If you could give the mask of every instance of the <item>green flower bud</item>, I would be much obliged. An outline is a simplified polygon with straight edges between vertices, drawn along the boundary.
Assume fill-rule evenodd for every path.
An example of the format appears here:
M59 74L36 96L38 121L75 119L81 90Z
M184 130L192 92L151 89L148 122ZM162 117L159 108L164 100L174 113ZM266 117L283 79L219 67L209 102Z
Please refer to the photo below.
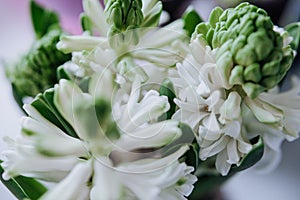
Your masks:
M210 15L208 22L199 24L195 29L194 36L199 36L205 39L212 48L219 48L217 55L217 66L223 73L225 81L230 85L227 89L236 85L241 85L246 94L252 98L254 98L262 92L272 88L280 82L290 68L293 58L293 52L290 46L284 46L283 40L283 36L273 30L273 24L270 18L264 10L248 3L243 3L235 8L230 8L223 11L221 8L214 9ZM229 68L223 63L230 63ZM228 62L228 58L232 58L232 62ZM227 55L223 62L224 54Z
M64 54L56 49L56 44L59 40L60 34L61 36L61 31L57 30L52 30L45 35L33 45L32 49L21 59L13 69L8 69L7 73L8 77L21 96L29 96L33 97L37 94L42 92L51 87L56 83L57 83L56 70L60 65L71 59L71 54Z
M135 28L140 26L143 21L142 4L142 0L109 0L107 4L105 10L106 17L107 23L111 25L117 30L120 32L125 31L131 28Z
M105 12L107 16L106 19L108 24L112 24L118 29L122 29L123 23L123 18L122 5L122 1L116 0L111 0L106 7Z
M106 17L107 23L111 25L111 26L108 32L108 35L110 46L115 49L121 51L123 50L124 46L132 44L135 45L139 42L139 37L136 29L141 25L144 19L142 8L142 0L111 0L107 2L105 10Z

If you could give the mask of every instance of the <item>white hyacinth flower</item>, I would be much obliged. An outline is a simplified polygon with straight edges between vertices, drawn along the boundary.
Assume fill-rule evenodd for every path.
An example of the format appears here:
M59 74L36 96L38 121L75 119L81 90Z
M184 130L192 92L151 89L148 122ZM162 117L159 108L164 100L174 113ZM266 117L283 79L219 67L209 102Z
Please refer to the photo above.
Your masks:
M295 77L292 77L292 88L283 92L279 92L279 88L275 88L267 93L262 93L255 100L247 99L244 101L248 108L243 108L243 117L245 118L244 123L250 137L262 136L264 143L264 153L262 158L254 168L260 170L258 171L267 172L272 170L277 167L281 159L281 145L284 140L292 141L299 137L300 127L300 107L299 105L300 95L299 79Z
M46 119L32 106L27 104L24 108L30 117L24 117L22 125L22 135L15 143L12 139L7 139L10 149L2 153L7 157L1 165L5 171L2 178L7 179L19 175L32 177L50 182L58 182L40 199L90 199L94 200L127 198L140 199L162 199L167 196L179 199L183 199L191 193L196 177L190 173L194 170L183 163L179 163L178 159L188 150L188 146L183 146L163 157L157 153L153 154L134 153L130 150L143 149L152 149L166 146L179 137L181 133L178 122L172 120L155 122L158 117L169 109L168 102L164 96L160 96L153 91L149 91L140 101L139 82L135 83L128 101L122 104L124 108L115 122L119 128L115 130L121 134L119 138L110 138L106 136L107 127L104 122L98 120L96 114L92 96L87 93L83 93L80 88L73 83L63 79L54 87L54 102L57 109L66 121L70 124L77 134L78 138L70 136ZM133 114L128 109L133 109ZM128 121L129 126L125 126ZM108 117L103 115L104 119Z
M79 58L80 62L75 62L87 71L102 72L103 68L107 68L119 77L117 83L122 84L133 81L136 74L140 75L145 82L152 75L149 71L159 74L163 70L165 74L174 66L176 62L181 60L186 53L185 46L188 39L183 28L183 20L178 20L162 28L157 27L158 20L162 10L162 6L160 1L154 0L149 1L143 0L142 3L143 23L137 28L127 30L119 34L110 35L110 24L106 21L106 17L104 9L98 1L94 0L84 0L83 5L84 13L90 21L96 32L100 33L100 36L93 35L93 33L85 33L80 36L62 36L60 41L57 45L58 49L66 53L81 53ZM164 77L157 81L156 83L161 83ZM90 69L85 69L88 65ZM138 39L138 43L134 42ZM90 63L86 65L83 63Z
M238 165L242 157L248 153L252 149L252 145L247 142L241 135L241 125L239 121L232 121L221 127L214 127L215 130L211 130L211 127L207 127L201 126L199 129L199 136L198 141L200 148L200 159L205 160L209 157L216 155L216 168L223 176L227 175L230 169L232 164ZM210 126L221 126L215 123Z
M300 94L299 79L293 76L292 81L292 88L289 90L280 93L278 88L274 88L273 90L267 93L263 93L253 100L248 98L244 99L246 104L253 113L257 120L265 124L282 132L286 139L290 141L294 140L299 137L300 127L300 104L299 106ZM282 100L286 100L283 102Z
M199 156L201 160L205 160L210 157L216 156L216 169L223 175L227 175L232 165L238 165L242 158L252 149L252 145L248 141L243 131L243 127L241 119L241 110L242 100L240 95L236 91L228 92L226 89L226 83L221 77L220 73L216 67L216 50L211 50L201 38L193 37L190 46L191 54L186 57L182 64L177 64L179 79L175 80L175 86L177 86L178 99L173 100L179 108L177 112L173 115L173 119L177 119L186 123L197 132L197 141L200 147L200 151Z
M223 104L225 96L225 91L222 87L222 83L216 68L215 57L215 52L199 40L194 38L191 42L190 47L191 54L187 56L183 62L177 64L179 79L174 79L174 84L177 90L178 98L174 100L179 109L172 118L180 120L190 125L192 128L197 129L201 120L211 114L209 113L219 114L220 106Z
M214 115L210 115L210 117L204 120L198 131L199 134L198 141L200 148L200 159L205 160L209 157L216 155L216 168L223 176L227 175L230 169L232 164L238 165L241 160L241 158L245 155L252 149L252 145L248 142L243 133L242 127L241 114L240 103L241 105L241 97L235 92L231 92L228 97L223 104L220 109L220 117L218 118Z

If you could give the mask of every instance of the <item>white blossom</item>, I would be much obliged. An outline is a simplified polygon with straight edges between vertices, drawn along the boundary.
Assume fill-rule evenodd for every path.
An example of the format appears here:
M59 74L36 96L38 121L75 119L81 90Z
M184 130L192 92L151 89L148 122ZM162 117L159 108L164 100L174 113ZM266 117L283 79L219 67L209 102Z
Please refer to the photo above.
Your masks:
M94 200L105 199L135 198L140 199L162 199L166 196L171 196L178 199L183 199L191 193L196 177L190 173L194 170L183 163L179 163L178 159L188 150L188 146L183 146L165 156L160 155L137 153L131 152L131 150L163 147L171 143L181 135L178 122L172 120L155 122L156 118L169 109L168 102L165 97L159 95L153 91L148 91L140 101L139 82L135 82L127 102L122 102L123 109L115 123L119 126L120 137L112 140L106 136L106 125L101 123L97 118L91 94L82 92L80 88L70 81L62 80L54 88L54 103L59 112L75 131L78 138L70 136L42 116L31 104L24 107L29 116L23 118L22 129L22 136L15 141L7 139L11 149L3 152L6 158L1 165L6 172L2 175L6 180L17 175L22 175L32 177L51 182L58 182L40 199L90 199ZM117 161L121 155L123 160ZM132 161L126 157L133 157ZM133 111L132 115L127 112ZM131 124L126 126L132 120Z
M142 11L144 16L144 22L140 28L129 30L113 36L109 36L109 25L105 20L104 10L100 4L94 0L85 0L83 3L84 14L88 16L96 30L101 36L92 35L85 33L80 36L63 36L57 46L58 49L66 53L72 52L72 54L81 52L80 61L76 63L84 68L88 66L92 71L101 73L104 68L108 69L118 76L117 83L121 85L133 81L136 75L142 76L145 82L149 77L153 78L152 73L148 74L150 71L159 74L163 70L167 75L169 69L170 71L177 61L181 60L186 53L186 43L188 39L185 34L182 20L178 20L162 28L154 27L158 24L148 24L147 20L151 20L152 17L161 15L162 6L161 2L156 0L147 1L143 1ZM154 83L161 83L165 77L160 78ZM139 38L138 44L130 42ZM86 61L90 65L85 65Z
M252 148L252 146L243 132L243 126L241 118L241 105L242 100L240 95L234 91L230 92L226 91L226 84L222 79L216 67L215 51L204 43L200 38L192 38L190 46L191 54L186 57L182 64L177 64L178 72L180 79L176 82L178 97L174 101L180 109L173 115L173 119L177 119L186 123L197 132L196 136L200 149L199 156L201 160L205 160L210 157L216 156L216 169L223 175L227 175L232 165L238 165L241 160Z
M299 93L300 95L299 79L293 76L292 83L292 89L282 92L278 92L278 87L267 93L263 93L257 98L253 100L248 98L245 101L246 104L257 119L258 121L278 130L284 134L285 138L291 141L299 137L300 125L300 107L299 103L300 98Z

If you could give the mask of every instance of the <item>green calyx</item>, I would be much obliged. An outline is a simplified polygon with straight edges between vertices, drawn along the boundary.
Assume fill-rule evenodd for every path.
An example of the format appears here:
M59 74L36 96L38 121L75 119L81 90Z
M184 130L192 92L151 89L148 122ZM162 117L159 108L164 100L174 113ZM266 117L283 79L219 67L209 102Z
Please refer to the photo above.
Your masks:
M33 97L38 94L53 86L57 82L56 71L59 66L72 58L70 54L64 54L56 49L56 44L59 40L61 34L60 30L55 29L50 31L34 44L30 51L11 69L9 67L7 70L7 76L11 81L13 85L21 96L29 96Z
M219 48L217 56L218 63L222 63L224 57L231 60L230 66L225 69L221 69L225 78L230 86L241 85L248 96L255 98L262 92L272 88L278 84L283 78L290 67L294 57L293 52L290 46L283 47L283 36L279 33L273 30L273 24L270 18L264 10L248 3L242 3L235 8L230 8L225 10L218 8L213 10L207 23L200 23L196 28L194 35L200 36L206 40L207 44L213 48ZM224 64L217 65L218 68L225 68Z

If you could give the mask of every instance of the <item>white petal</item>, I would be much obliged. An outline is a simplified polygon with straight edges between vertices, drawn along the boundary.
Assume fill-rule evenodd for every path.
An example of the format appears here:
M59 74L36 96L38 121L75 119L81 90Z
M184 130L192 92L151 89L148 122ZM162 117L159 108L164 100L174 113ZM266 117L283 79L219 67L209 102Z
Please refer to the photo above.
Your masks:
M105 99L109 101L107 102L111 101L112 96L114 89L114 82L112 73L108 70L105 70L100 73L96 73L92 76L90 81L89 84L89 92L93 98L94 99Z
M217 156L215 165L218 172L220 172L222 176L226 176L228 173L231 167L231 163L230 165L227 161L228 159L227 155L227 151L225 150L224 150L217 155Z
M91 166L91 162L87 162L83 163L79 163L71 172L68 176L52 189L50 190L40 198L43 200L64 199L76 199L81 200L77 198L87 190L89 190L87 185L91 175L92 170ZM86 199L86 197L85 197L81 199Z
M209 46L208 47L206 41L201 38L197 37L199 38L192 38L191 43L190 41L190 46L191 52L193 56L197 61L200 65L202 65L206 63L207 61L210 62L215 63L215 60L211 54L207 60L206 61L205 56L208 56L207 51L211 52L210 51Z
M122 178L123 183L128 187L141 199L154 199L163 200L164 198L173 199L185 199L183 195L189 195L192 190L194 182L197 180L195 176L190 174L193 170L193 168L188 166L184 163L180 163L176 160L171 162L167 165L158 168L154 168L150 171L146 171L142 172L138 171L136 172L133 170L137 167L130 164L125 167L129 172L120 172L120 176L125 178ZM135 162L135 164L142 166L147 163L156 162L149 159L144 163L138 162L140 163ZM178 181L184 181L183 185L178 185ZM129 170L132 166L134 169Z
M240 158L239 153L238 155L237 142L235 139L231 139L231 140L227 145L227 150L228 158L227 162L230 164L237 164L239 162Z
M245 96L244 101L259 121L263 123L273 123L278 122L283 119L283 114L281 110L267 103L260 101L258 100L260 99L255 99L253 100Z
M209 132L215 132L217 133L221 131L219 122L218 121L215 114L213 113L211 113L208 117L204 119L202 124L207 128L208 128ZM205 137L210 137L208 136L202 136Z
M84 0L82 1L83 5L84 13L87 15L97 29L97 30L102 36L106 36L109 28L108 24L105 21L104 11L99 1L97 0Z
M78 51L89 50L89 51L94 50L97 46L102 45L107 43L107 38L88 36L62 36L56 46L58 50L59 50L65 53L69 53Z
M142 175L136 176L124 174L123 175L119 175L121 176L124 183L124 185L132 191L137 198L137 199L148 200L157 199L157 197L159 194L161 190L158 186L154 185L150 185L149 183L145 181L145 179Z
M220 115L220 120L224 122L227 121L238 119L241 117L241 98L238 94L237 92L231 92L222 106L221 105L220 111L221 117Z
M58 86L57 84L55 87L54 102L59 111L62 115L72 126L80 138L85 140L90 141L103 138L104 134L99 124L96 113L95 106L93 100L91 96L87 94L82 92L78 86L71 82L63 79L61 79Z
M240 136L241 132L241 122L237 121L232 121L228 122L225 126L224 128L223 126L222 132L224 132L224 134L229 136L235 139L236 139Z
M179 127L178 126L178 122L169 120L170 121L163 121L158 123L152 124L147 127L141 129L141 130L130 132L126 132L122 134L120 139L118 140L116 146L124 150L131 150L141 148L152 148L159 147L170 144L181 136L181 131Z
M238 141L238 149L241 153L245 154L249 153L252 148L252 145L246 142L241 139L239 140Z
M28 125L33 127L32 131L33 130L35 130L37 132L41 132L45 133L44 130L45 129L47 130L47 134L54 134L63 136L67 135L61 130L46 119L31 105L27 104L26 103L23 107L26 112L27 112L29 116L37 121L37 123L33 124L29 123ZM27 126L27 122L23 122L24 124L24 128L28 128L30 131L31 129L28 127ZM44 127L39 130L38 125L38 124L42 124L43 125L39 125ZM36 128L38 129L35 129Z
M178 72L180 77L185 80L185 82L189 85L198 85L200 83L198 77L200 76L199 71L199 69L195 68L197 67L188 62L188 60L184 60L183 63L183 64L178 63L176 66L177 66Z
M11 149L3 151L2 153L5 157L4 161L1 165L5 170L5 174L3 175L7 179L14 176L19 175L27 175L31 177L35 177L47 180L52 180L53 178L48 176L47 173L55 172L59 173L62 172L66 172L73 168L73 167L78 161L77 157L72 155L63 157L58 157L54 158L43 156L37 153L31 141L25 138L18 138L16 142L12 141L15 144L12 144Z
M85 147L83 142L81 140L73 138L74 137L61 137L55 136L46 135L42 136L38 136L35 140L35 147L39 153L52 157L53 156L64 156L73 155L78 157L85 156L89 155L87 147Z
M115 172L113 168L108 165L109 164L101 161L95 160L94 164L93 185L92 190L91 188L90 199L93 200L107 200L120 199L122 194L122 187L121 187L119 178L117 177Z
M215 130L209 127L199 126L198 133L199 135L199 144L201 144L201 146L205 147L207 146L202 146L205 144L201 142L200 141L212 142L218 140L221 136L223 134L221 130L219 129L215 129Z
M138 49L142 48L159 48L172 43L172 42L181 38L185 38L186 37L184 32L182 28L183 26L183 21L181 20L177 20L162 28L155 28L151 29L153 30L152 32L150 28L146 28L147 32L147 35L142 38L137 47Z
M207 159L207 158L212 156L218 154L219 157L220 152L223 152L226 148L229 141L229 137L228 136L224 136L222 137L211 145L211 146L204 148L200 148L200 152L199 156L201 160L203 160Z
M183 146L178 149L178 150L171 154L165 157L158 159L153 159L147 158L149 159L144 159L124 164L123 164L119 167L118 168L119 170L130 173L146 173L154 171L165 168L165 167L170 165L178 160L189 148L188 146Z

